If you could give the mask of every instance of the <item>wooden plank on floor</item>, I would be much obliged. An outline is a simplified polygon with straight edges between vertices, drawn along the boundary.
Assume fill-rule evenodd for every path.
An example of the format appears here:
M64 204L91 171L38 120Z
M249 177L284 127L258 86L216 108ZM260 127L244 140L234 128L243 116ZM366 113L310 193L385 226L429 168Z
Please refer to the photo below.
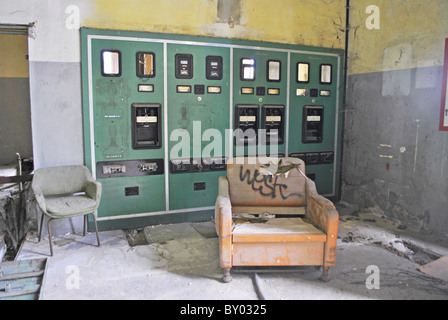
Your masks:
M0 292L0 300L4 299L8 299L17 298L23 296L35 295L36 294L41 290L41 286L40 284L38 285L33 285L29 287L26 288L22 287L17 288L13 287L10 289L6 291L3 288Z
M0 264L0 300L38 300L40 296L41 288L43 284L47 262L47 259L36 259L34 260L25 260L5 262Z
M44 272L44 270L40 270L35 272L20 273L4 275L0 275L0 281L4 281L11 280L29 278L42 276Z

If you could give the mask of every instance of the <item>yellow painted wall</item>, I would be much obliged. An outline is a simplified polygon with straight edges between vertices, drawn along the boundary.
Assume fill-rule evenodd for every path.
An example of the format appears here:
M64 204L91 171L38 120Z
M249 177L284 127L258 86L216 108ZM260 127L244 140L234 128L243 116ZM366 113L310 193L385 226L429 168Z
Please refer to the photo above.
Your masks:
M348 66L349 66L349 74L356 74L443 65L444 47L445 40L448 36L448 0L443 0L351 0L351 23ZM366 8L370 5L376 5L380 10L380 30L366 28L366 20L371 14L366 12Z
M253 30L258 30L258 37L254 40L264 40L265 37L269 41L337 48L341 49L345 47L345 34L343 29L345 28L345 0L321 1L323 0L283 0L279 1L265 0L251 0L244 2L244 14L247 22L246 27Z
M7 78L29 78L29 68L28 61L25 57L28 53L28 37L25 35L14 35L0 34L0 77Z
M84 22L85 26L90 27L123 30L162 32L181 33L192 33L206 23L211 23L216 17L216 9L217 1L197 0L94 0L95 13Z
M344 26L345 20L345 0L241 0L241 9L242 15L240 24L235 24L233 28L226 23L216 23L218 0L94 0L94 13L82 23L84 27L96 28L141 31L219 37L317 46L332 48L344 48L345 44Z

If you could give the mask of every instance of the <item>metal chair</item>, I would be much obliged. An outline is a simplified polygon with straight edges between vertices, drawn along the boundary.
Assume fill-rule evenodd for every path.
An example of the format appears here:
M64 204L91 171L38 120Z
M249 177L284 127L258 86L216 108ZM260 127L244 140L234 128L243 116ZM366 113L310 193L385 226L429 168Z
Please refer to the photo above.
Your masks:
M35 171L32 184L32 189L34 193L39 207L42 212L41 222L39 234L39 243L41 239L44 214L49 217L47 225L48 229L51 257L53 255L53 249L50 222L55 219L70 218L78 216L84 216L84 236L86 235L87 223L87 218L89 214L93 215L94 222L98 244L100 247L100 241L97 224L97 215L96 211L100 203L102 188L101 184L94 180L88 168L81 165L74 165L70 166L62 166L58 167L42 168Z

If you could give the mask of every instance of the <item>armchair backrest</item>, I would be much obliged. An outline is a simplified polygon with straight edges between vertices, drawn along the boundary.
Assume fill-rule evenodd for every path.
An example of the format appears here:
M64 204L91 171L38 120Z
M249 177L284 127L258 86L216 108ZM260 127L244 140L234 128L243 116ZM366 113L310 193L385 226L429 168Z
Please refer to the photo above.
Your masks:
M37 187L42 191L43 195L51 196L52 195L71 194L84 191L88 180L92 180L93 179L89 170L87 167L80 165L74 165L70 166L65 166L46 168L37 169L34 174L32 185L33 189Z
M261 163L259 158L246 158L240 157L230 160L227 166L227 178L229 182L229 194L232 205L239 206L291 207L302 207L306 205L306 179L299 169L305 174L305 165L302 160L295 158L280 158L275 162Z

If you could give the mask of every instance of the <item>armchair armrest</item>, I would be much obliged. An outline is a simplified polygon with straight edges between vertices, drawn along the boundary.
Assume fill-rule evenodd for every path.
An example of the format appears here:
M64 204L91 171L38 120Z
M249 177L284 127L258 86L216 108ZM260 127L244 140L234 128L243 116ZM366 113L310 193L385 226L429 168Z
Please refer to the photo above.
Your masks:
M94 200L99 204L101 197L102 191L102 187L101 183L92 179L91 180L89 179L86 184L85 191L86 195Z
M306 215L314 225L326 233L327 237L324 266L334 266L336 257L336 250L339 221L339 215L333 203L329 200L318 194L316 190L315 184L312 180L306 179L306 192L307 198L306 211Z
M226 210L222 210L226 207L230 207L230 222L232 219L232 215L231 204L229 196L229 184L226 176L220 176L219 179L219 183L218 196L215 205L215 223L217 234L220 236L221 220L229 218L226 213L222 213Z
M220 196L229 197L229 183L227 177L223 176L221 176L220 178L219 176L218 195Z
M219 193L215 205L215 221L216 231L219 237L220 255L221 267L225 269L227 268L230 269L232 265L232 230L233 226L232 213L232 208L229 196L228 195L228 182L226 177L219 177Z

